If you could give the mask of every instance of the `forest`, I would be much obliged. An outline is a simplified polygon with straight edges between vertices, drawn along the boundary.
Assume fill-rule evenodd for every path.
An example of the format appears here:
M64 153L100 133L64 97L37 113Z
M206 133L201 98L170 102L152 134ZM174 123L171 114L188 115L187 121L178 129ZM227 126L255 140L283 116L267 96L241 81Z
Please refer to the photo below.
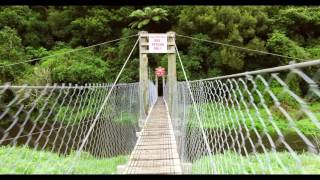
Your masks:
M136 38L128 38L121 41L58 56L52 56L57 54L123 37L133 35L143 30L152 33L162 33L173 31L179 34L193 37L286 56L293 57L297 59L284 58L220 45L196 41L181 37L176 37L176 42L188 76L191 80L218 76L288 64L294 62L306 61L320 58L320 7L302 6L152 6L146 7L134 6L3 6L0 9L0 83L10 82L14 84L44 85L48 83L69 83L78 84L112 82L115 78L134 43ZM135 82L139 81L138 60L138 50L136 50L119 82ZM167 57L162 54L149 56L150 71L159 66L167 67ZM178 80L183 80L181 68L178 64Z

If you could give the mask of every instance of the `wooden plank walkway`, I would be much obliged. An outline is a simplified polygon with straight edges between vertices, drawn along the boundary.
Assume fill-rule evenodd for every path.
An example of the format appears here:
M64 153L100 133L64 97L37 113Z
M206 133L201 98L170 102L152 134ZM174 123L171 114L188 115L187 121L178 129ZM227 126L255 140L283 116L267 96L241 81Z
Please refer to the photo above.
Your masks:
M141 132L136 145L131 155L127 166L125 170L124 169L124 174L182 174L180 160L177 151L176 143L171 122L167 108L164 101L162 97L159 97L150 114Z

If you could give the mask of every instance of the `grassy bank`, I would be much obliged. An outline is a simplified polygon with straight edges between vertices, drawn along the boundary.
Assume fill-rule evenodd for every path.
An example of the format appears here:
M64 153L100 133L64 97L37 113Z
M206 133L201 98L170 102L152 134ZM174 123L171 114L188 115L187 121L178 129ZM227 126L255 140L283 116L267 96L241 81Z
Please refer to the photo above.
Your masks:
M261 132L265 130L272 134L277 132L274 125L278 127L283 134L295 132L295 130L291 127L289 122L285 116L277 109L273 107L269 107L270 115L263 107L259 107L257 110L252 107L247 109L243 107L242 108L228 107L222 104L214 103L205 103L207 104L198 105L198 107L204 128L210 129L221 128L223 129L228 127L232 129L241 126L246 126L250 129L256 129ZM320 130L311 119L299 110L291 109L287 109L288 114L291 116L295 125L299 130L306 135L311 135L320 136ZM189 119L188 123L189 127L194 128L199 127L195 112L191 106L189 108ZM318 120L320 119L320 103L311 104L309 109Z
M59 156L58 154L44 151L37 151L29 148L21 147L17 147L13 148L2 146L0 149L0 173L3 174L62 174L66 173L74 161L75 153L73 153L68 156ZM115 173L118 165L125 164L127 161L128 156L119 156L111 158L102 159L98 159L88 154L82 154L75 166L73 173L76 174L108 174Z
M213 160L217 169L217 173L222 174L242 174L246 173L263 174L271 174L270 169L272 170L272 174L283 174L287 173L296 174L304 173L313 174L320 174L320 156L316 154L303 153L296 155L301 162L301 166L298 166L295 159L293 157L289 152L282 152L261 154L245 156L241 156L235 153L229 152L222 154L217 154L213 156ZM213 173L210 163L209 157L204 157L192 163L192 173L202 174ZM284 165L282 166L278 163L277 159ZM260 161L259 163L258 158Z

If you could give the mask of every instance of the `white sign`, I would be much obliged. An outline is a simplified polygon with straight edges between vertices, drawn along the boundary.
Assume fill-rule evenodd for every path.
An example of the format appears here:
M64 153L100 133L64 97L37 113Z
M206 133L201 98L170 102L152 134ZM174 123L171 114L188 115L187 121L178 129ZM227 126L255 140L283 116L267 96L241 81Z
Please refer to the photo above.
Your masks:
M167 34L163 33L162 34L156 33L149 33L149 53L167 53Z

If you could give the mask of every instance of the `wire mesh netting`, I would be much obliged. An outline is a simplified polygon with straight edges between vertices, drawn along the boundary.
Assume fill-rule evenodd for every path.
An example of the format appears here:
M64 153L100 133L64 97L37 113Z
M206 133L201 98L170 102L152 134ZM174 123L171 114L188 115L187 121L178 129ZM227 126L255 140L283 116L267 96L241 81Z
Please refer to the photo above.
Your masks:
M320 93L319 89L320 77L320 61L318 60L309 65L296 65L243 73L227 76L189 82L190 88L189 92L188 82L177 82L177 94L171 115L180 157L182 162L192 164L192 173L201 174L216 173L220 174L283 173L320 173L319 138L320 140Z
M152 106L156 103L158 96L158 90L155 84L151 81L149 81L149 87L148 85L149 93L149 99L148 97L149 103L148 102L149 106L149 110L148 108L149 112L151 110L151 106Z
M139 108L139 99L138 95L139 83L132 83L130 84L118 84L113 89L106 105L102 108L102 103L111 88L112 84L89 84L82 86L73 85L33 86L13 86L6 84L0 88L0 166L1 173L66 173L70 172L77 173L113 173L117 165L125 163L133 148L137 139L135 134L138 130ZM102 112L94 126L92 131L88 136L88 131L100 108ZM76 158L76 152L81 150L81 156ZM84 149L79 149L82 145ZM84 140L87 135L88 139Z

